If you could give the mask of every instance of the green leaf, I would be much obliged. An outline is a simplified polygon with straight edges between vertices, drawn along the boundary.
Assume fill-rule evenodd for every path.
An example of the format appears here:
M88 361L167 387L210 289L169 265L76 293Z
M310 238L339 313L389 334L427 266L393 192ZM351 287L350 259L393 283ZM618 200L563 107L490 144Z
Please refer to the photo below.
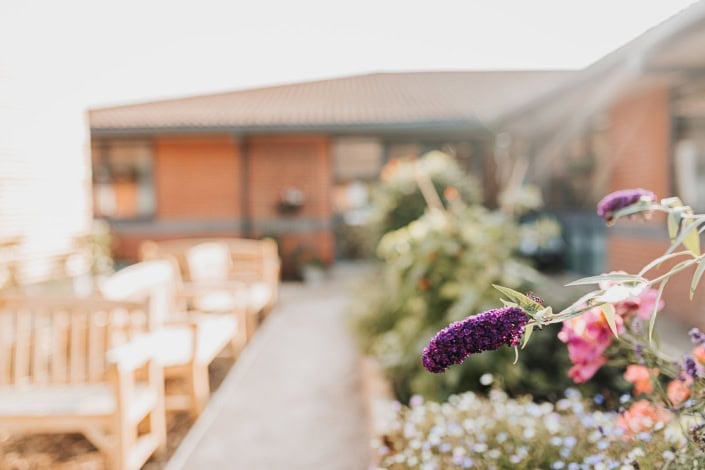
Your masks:
M615 307L611 304L607 303L602 305L600 307L605 316L605 317L610 328L615 337L619 336L616 324L615 315Z
M566 286L576 286L583 285L598 284L603 281L633 282L642 283L648 282L644 278L638 275L617 273L610 274L605 274L579 279L570 283L566 284Z
M679 256L688 255L692 255L691 251L681 251L675 253L667 254L659 257L653 260L644 267L639 273L640 276L642 276L652 269L656 267L665 261Z
M679 197L668 197L670 198L665 198L661 200L661 205L666 207L673 208L679 207L683 206L683 203Z
M682 219L682 215L681 211L675 210L668 213L667 224L668 232L671 243L673 243L678 235L680 224Z
M633 204L617 211L612 215L612 222L613 222L622 217L623 217L643 212L648 209L651 205L650 203L641 201Z
M543 306L533 300L524 294L509 288L503 286L492 284L492 286L507 297L511 301L516 303L522 309L532 313L537 311L543 309Z
M699 283L703 273L705 270L705 261L700 260L692 278L690 289L690 300L692 301L697 287Z
M681 244L688 234L696 227L704 222L705 222L705 217L698 217L690 224L683 229L678 236L673 242L666 252L666 254L670 254L675 250L677 246Z
M519 348L515 347L514 346L515 354L515 358L513 364L514 365L516 365L518 363L519 355Z
M700 256L700 239L697 230L692 229L687 232L682 244L696 256Z
M661 283L658 289L657 296L655 300L653 313L652 314L649 325L649 343L652 344L653 329L654 329L656 319L658 312L658 307L665 287L667 283L669 278L665 278Z
M524 349L527 344L532 333L534 328L534 324L533 323L529 324L525 327L525 333L523 341L521 348Z

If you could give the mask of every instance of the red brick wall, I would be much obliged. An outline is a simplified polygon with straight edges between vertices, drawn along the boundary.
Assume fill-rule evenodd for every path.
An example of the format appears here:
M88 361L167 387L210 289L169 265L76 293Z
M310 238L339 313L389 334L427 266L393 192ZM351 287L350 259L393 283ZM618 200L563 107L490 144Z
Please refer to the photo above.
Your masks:
M610 144L612 151L612 167L609 187L611 191L627 188L641 187L652 190L659 197L670 196L670 131L671 127L668 88L664 85L634 92L615 103L610 110Z
M299 218L315 224L330 222L332 215L333 178L332 173L329 138L322 136L264 136L250 138L247 143L248 161L248 177L250 190L249 203L249 214L255 222L278 219ZM280 243L280 250L284 258L290 258L298 246L312 251L314 255L328 262L334 259L334 242L331 230L317 230L284 232L276 235ZM292 215L279 214L277 208L281 193L288 188L296 188L302 190L306 199L300 211Z
M188 137L162 136L155 139L155 181L157 212L157 218L163 220L188 219L192 220L221 219L233 219L241 217L241 182L239 144L230 136Z
M286 137L257 137L248 140L249 182L252 193L250 200L250 214L256 219L268 219L281 217L276 208L282 189L295 187L303 191L306 199L302 210L295 215L299 217L319 217L327 218L332 215L332 173L328 138L320 136L307 137L299 136L290 136Z
M325 225L332 223L332 166L328 138L323 136L265 136L248 138L245 144L247 151L247 165L241 156L239 142L228 136L160 136L155 138L155 162L156 220L161 221L183 221L189 228L187 233L150 232L149 226L137 233L122 233L117 236L115 252L117 257L135 259L140 242L145 239L163 239L200 236L238 236L240 233L198 233L198 221L238 222L250 217L256 230L255 236L268 235L274 236L279 240L281 254L287 265L283 267L293 273L293 262L303 248L310 255L331 263L334 258L334 239L331 228ZM282 191L288 188L298 188L305 194L305 203L299 212L290 215L280 214L277 208ZM247 215L242 209L244 191L242 177L247 174ZM277 226L277 231L267 231L266 226Z
M610 185L610 191L627 188L641 187L654 191L660 199L671 195L671 173L670 169L671 147L671 126L668 88L664 85L636 90L616 102L610 110L610 143L613 155ZM619 227L608 229L607 264L609 270L620 270L635 273L653 259L664 254L669 245L666 237L665 218L657 216L648 225L631 223L627 221L618 222ZM670 281L663 294L668 314L689 324L705 326L703 313L705 302L705 285L701 289L691 303L688 295L692 270L679 273ZM661 269L650 272L647 277L652 278L657 276L675 263L665 263ZM623 230L630 225L629 231Z

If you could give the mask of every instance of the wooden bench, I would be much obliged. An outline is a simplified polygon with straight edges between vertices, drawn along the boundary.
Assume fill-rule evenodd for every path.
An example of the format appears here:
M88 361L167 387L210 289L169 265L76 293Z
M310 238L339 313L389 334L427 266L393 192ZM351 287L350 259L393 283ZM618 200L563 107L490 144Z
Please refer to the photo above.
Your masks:
M149 299L151 315L148 321L157 345L156 360L164 368L165 376L184 379L188 386L188 392L184 395L169 393L166 397L166 409L171 410L190 410L194 418L200 414L210 395L208 366L224 349L229 348L235 358L245 344L245 304L236 305L226 314L217 315L188 311L186 307L190 295L198 295L198 291L187 294L180 286L178 268L173 261L163 259L140 262L118 271L101 284L100 289L105 298L117 300L140 300ZM244 298L244 290L239 297Z
M196 238L161 241L144 241L140 249L142 259L172 259L177 263L185 286L200 291L199 296L192 296L194 308L201 311L215 312L230 310L234 302L240 302L230 294L237 283L244 283L247 293L248 320L247 325L248 339L252 336L258 320L272 310L278 298L280 263L276 244L272 239L256 240L233 238Z
M0 296L0 429L14 433L82 433L107 457L110 467L119 470L140 468L153 453L165 449L166 437L162 370L153 359L154 348L151 336L146 333L148 312L145 303L50 297ZM148 423L148 432L139 433L141 422Z

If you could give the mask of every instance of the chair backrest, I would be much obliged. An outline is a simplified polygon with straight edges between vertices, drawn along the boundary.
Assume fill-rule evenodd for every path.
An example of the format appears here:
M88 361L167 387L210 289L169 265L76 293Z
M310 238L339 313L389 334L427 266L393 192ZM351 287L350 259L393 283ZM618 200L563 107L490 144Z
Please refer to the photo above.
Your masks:
M178 270L173 261L166 259L139 262L129 266L115 273L102 281L99 287L101 293L106 299L115 300L140 301L149 298L150 306L149 328L154 329L159 328L181 310L176 300L177 292L180 281Z
M232 268L232 263L229 249L226 243L213 241L215 242L206 242L197 244L189 248L186 253L186 257L189 277L193 282L214 281L224 281L229 279Z
M195 238L193 239L181 239L158 241L146 241L141 244L140 251L143 260L159 259L166 257L171 257L176 260L184 280L191 280L187 255L190 249L200 244L211 243L219 243L222 251L223 243L227 248L231 265L231 278L247 281L256 281L263 280L274 284L278 283L279 267L279 259L277 245L273 239L264 239L260 240L237 238Z
M107 362L105 352L147 332L148 305L144 302L118 302L92 298L69 298L26 296L0 296L0 385L35 386L101 382L106 380Z

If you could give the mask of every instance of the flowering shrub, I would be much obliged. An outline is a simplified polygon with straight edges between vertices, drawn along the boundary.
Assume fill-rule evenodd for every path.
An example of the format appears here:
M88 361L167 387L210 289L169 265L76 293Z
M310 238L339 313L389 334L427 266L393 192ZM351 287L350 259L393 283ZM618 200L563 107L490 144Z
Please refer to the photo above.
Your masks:
M481 187L477 179L463 171L455 159L448 155L439 151L434 151L426 154L419 159L399 160L392 160L384 166L381 172L381 182L372 190L371 199L373 209L368 226L377 233L377 240L387 233L402 228L422 216L428 207L417 181L418 172L422 172L429 179L442 202L448 203L448 199L459 199L467 204L475 204L481 200Z
M422 362L430 372L438 373L474 353L498 348L505 344L516 346L523 331L523 345L527 344L534 329L554 324L563 324L558 338L567 345L572 366L568 374L577 383L588 381L608 361L621 362L625 368L624 378L633 385L633 400L627 396L622 400L623 408L615 421L622 441L631 443L636 439L651 441L657 432L674 423L675 428L689 430L681 437L685 440L678 450L694 465L705 447L704 432L705 381L703 377L705 334L696 329L691 331L694 351L679 358L666 357L653 342L656 315L663 306L660 295L673 275L689 268L694 268L690 289L691 299L705 269L705 254L701 254L699 233L705 225L705 215L696 215L676 197L658 201L652 192L640 188L611 193L598 203L598 214L611 224L621 217L646 218L656 211L666 212L671 245L665 254L648 264L637 274L618 272L582 279L568 285L594 285L598 286L563 310L556 312L532 295L523 294L507 287L495 286L504 296L502 312L511 312L512 321L505 321L503 316L492 310L450 325L430 341ZM662 262L681 258L679 262L664 274L649 278L649 273ZM652 466L658 457L652 454L647 461ZM604 444L605 457L610 441L603 439ZM472 321L486 316L494 321ZM492 341L476 341L491 336ZM658 444L664 444L660 434ZM469 348L468 339L474 346Z
M481 388L477 379L487 371L502 377L505 387L513 393L525 393L530 390L537 395L545 396L559 394L570 381L565 375L569 362L561 343L552 335L542 335L525 350L516 367L512 350L502 350L476 356L471 363L453 367L444 374L427 374L418 358L434 332L454 321L464 319L469 312L488 309L496 303L496 291L491 287L494 282L517 288L529 288L539 275L512 255L517 242L513 217L476 206L467 206L456 198L447 210L430 212L403 228L385 235L379 246L378 253L382 261L381 273L361 290L360 298L355 304L355 328L364 351L378 359L391 380L398 398L405 401L414 393L441 400L454 393Z

